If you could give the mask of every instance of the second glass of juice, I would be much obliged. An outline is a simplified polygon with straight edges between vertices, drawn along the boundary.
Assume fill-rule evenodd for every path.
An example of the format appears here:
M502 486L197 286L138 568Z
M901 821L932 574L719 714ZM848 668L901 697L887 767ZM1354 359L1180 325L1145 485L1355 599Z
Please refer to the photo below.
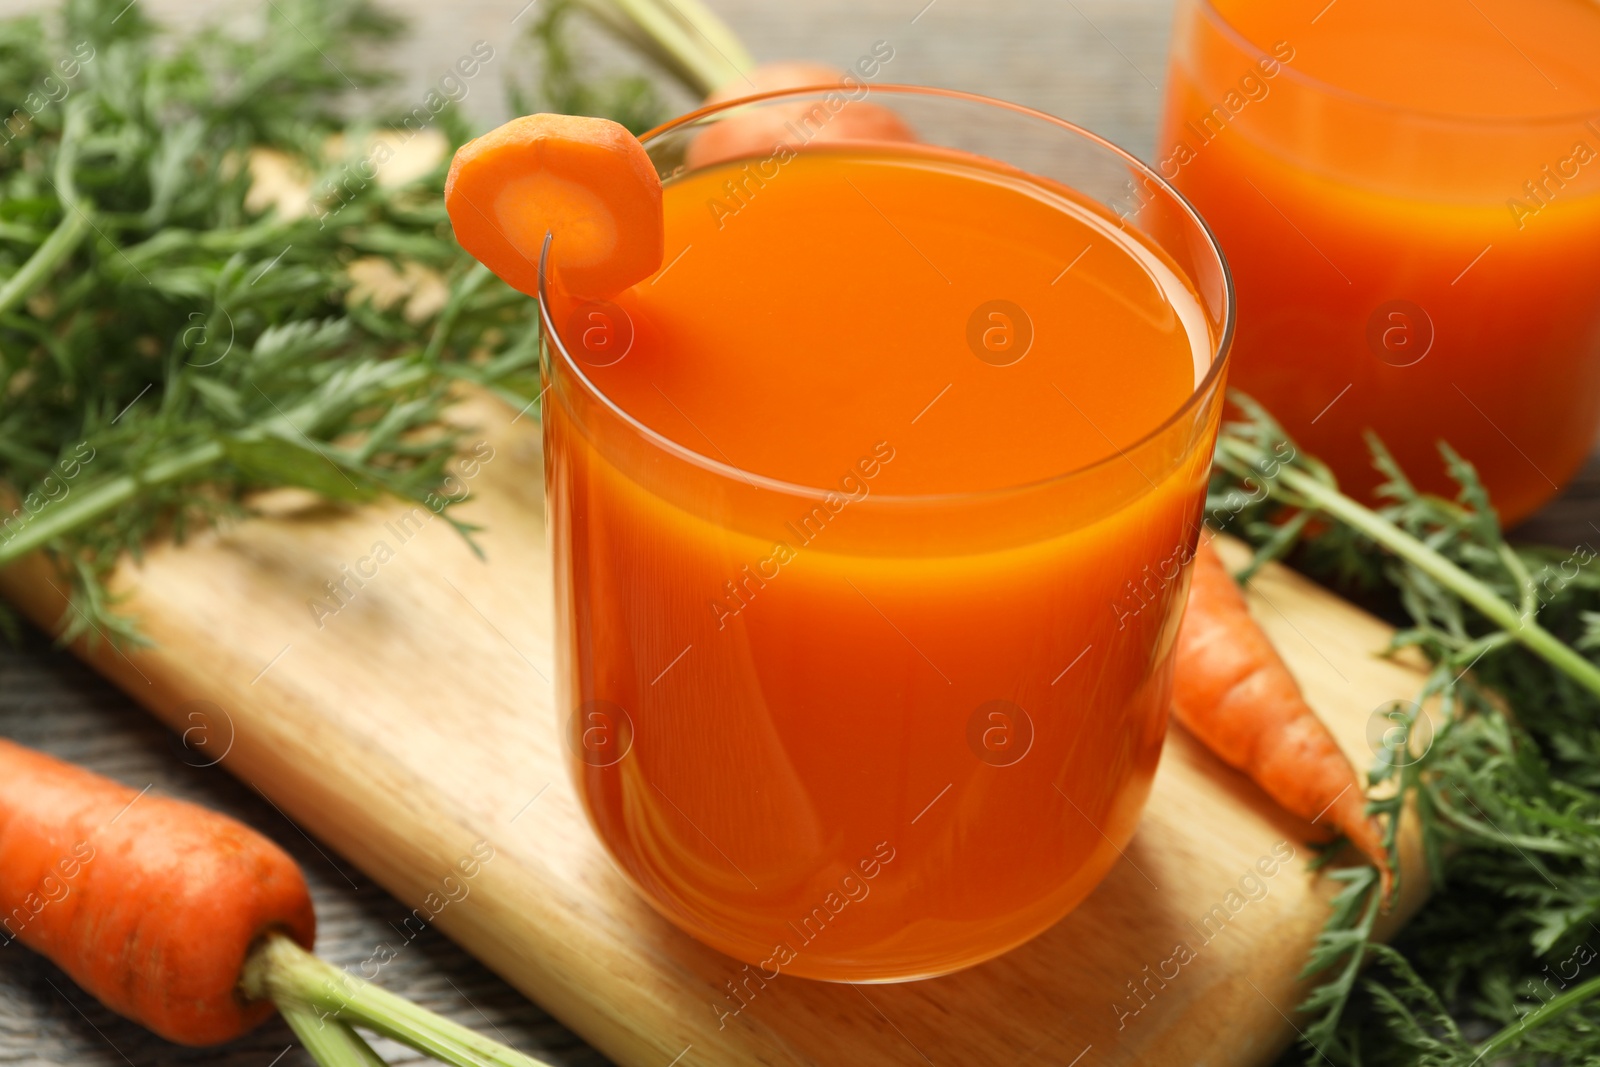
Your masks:
M763 972L848 981L912 980L975 964L1029 939L1060 919L1120 860L1150 787L1167 725L1172 654L1217 426L1231 318L1231 288L1218 250L1195 214L1138 161L1094 136L1037 112L952 92L864 87L776 95L693 114L643 139L664 180L666 251L661 270L612 302L582 303L545 290L545 453L556 580L558 699L575 781L598 836L647 901L682 929ZM829 137L828 124L849 107L891 108L917 141L846 142ZM740 126L783 131L753 155L726 149Z
M1581 466L1600 426L1600 4L1586 0L1179 0L1157 169L1191 200L1216 232L1235 276L1240 308L1232 384L1260 401L1355 494L1368 495L1380 484L1363 431L1375 430L1419 487L1449 496L1457 491L1437 448L1444 440L1475 465L1504 523L1515 523L1553 496Z

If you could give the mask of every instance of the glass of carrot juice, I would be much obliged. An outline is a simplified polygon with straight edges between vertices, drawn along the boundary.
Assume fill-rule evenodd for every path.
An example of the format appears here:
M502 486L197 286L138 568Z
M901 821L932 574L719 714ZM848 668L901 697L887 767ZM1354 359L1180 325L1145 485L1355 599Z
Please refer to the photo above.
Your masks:
M1264 403L1311 452L1329 462L1345 485L1365 494L1379 484L1362 431L1375 430L1422 488L1452 494L1436 444L1445 440L1476 466L1508 526L1548 500L1582 464L1600 423L1600 40L1600 5L1574 0L1303 0L1179 0L1157 169L1192 201L1215 230L1237 280L1240 315L1232 383Z
M610 302L581 303L543 285L546 468L556 590L558 702L576 785L598 836L646 900L688 933L766 973L852 981L908 980L952 971L1007 951L1058 921L1108 872L1133 833L1166 733L1172 654L1217 426L1232 315L1230 283L1218 249L1194 211L1133 157L1070 124L1020 107L937 89L784 92L693 113L643 138L663 180L666 248L660 271ZM846 109L872 107L884 139L843 141L827 133ZM779 131L757 155L728 148L752 128Z

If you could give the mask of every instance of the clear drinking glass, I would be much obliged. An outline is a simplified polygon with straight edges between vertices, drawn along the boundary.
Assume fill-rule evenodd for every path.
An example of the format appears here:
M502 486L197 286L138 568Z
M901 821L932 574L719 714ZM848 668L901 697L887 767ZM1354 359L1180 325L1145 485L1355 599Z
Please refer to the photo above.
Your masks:
M795 484L656 431L596 385L606 368L626 367L626 344L613 345L616 307L575 307L542 290L545 458L556 593L558 695L574 779L596 833L647 901L695 938L772 974L855 981L898 981L946 973L1002 953L1054 924L1092 890L1133 834L1167 730L1171 659L1217 426L1232 316L1231 285L1219 251L1199 217L1153 171L1104 140L1041 112L959 93L884 85L869 94L917 133L919 152L986 161L1092 213L1107 232L1138 241L1193 293L1194 386L1141 439L1046 478L981 491L855 492L896 447L881 441L837 484ZM692 113L643 137L669 197L696 173L689 148L707 130L772 107L792 114L838 102L819 90L773 94ZM1125 389L1140 389L1140 367L1129 359ZM1039 333L1031 358L1064 340ZM850 286L884 286L885 280L849 275ZM768 442L778 456L806 442Z
M1374 37L1337 85L1307 73L1311 57L1357 10L1333 7L1315 23L1288 7L1179 0L1156 168L1193 203L1216 233L1235 277L1240 308L1232 384L1265 404L1307 450L1330 464L1347 489L1366 494L1380 483L1363 432L1374 429L1421 488L1454 496L1436 445L1446 440L1476 466L1507 525L1534 511L1580 468L1600 426L1600 94L1587 111L1524 108L1492 93L1502 81L1545 88L1533 51L1539 29L1468 4L1439 15L1424 56L1414 49L1394 63L1450 62L1455 19L1485 37L1487 53L1460 57L1489 94L1484 105L1440 101L1438 113L1394 102L1398 77L1371 69L1387 42ZM1219 8L1282 21L1282 36L1240 30ZM1566 14L1600 24L1600 7L1571 3ZM1548 71L1579 100L1576 81L1554 68ZM1418 17L1400 4L1391 20Z

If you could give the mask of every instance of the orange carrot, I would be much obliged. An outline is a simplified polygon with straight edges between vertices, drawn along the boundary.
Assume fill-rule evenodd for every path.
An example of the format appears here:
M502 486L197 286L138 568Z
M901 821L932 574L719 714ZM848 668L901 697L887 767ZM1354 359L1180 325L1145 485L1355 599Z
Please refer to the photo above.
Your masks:
M247 1003L238 990L242 968L254 944L277 931L309 949L314 939L315 919L306 882L293 860L272 842L236 821L191 804L141 792L0 739L0 944L18 940L49 958L103 1004L172 1041L189 1045L212 1045L243 1034L273 1012L270 1001Z
M1212 547L1202 542L1195 557L1191 589L1176 648L1173 710L1178 720L1223 760L1246 773L1284 809L1309 820L1328 821L1378 866L1389 883L1388 857L1378 823L1364 812L1365 796L1351 763L1304 698L1284 662L1249 613L1243 594Z
M612 296L653 273L662 263L664 237L660 179L643 146L624 128L611 120L540 113L515 119L461 147L455 155L445 185L446 208L461 247L515 288L532 296L537 293L538 267L547 231L554 234L551 258L555 280L571 295L596 298Z
M762 64L747 73L734 77L712 92L705 99L706 104L720 103L759 93L817 86L838 86L843 84L845 72L829 64L806 60L780 60Z
M803 61L781 61L762 65L708 95L706 104L720 103L763 92L814 87L832 90L826 95L801 101L767 104L729 116L706 127L689 146L685 162L694 168L730 160L775 155L783 145L790 151L811 143L862 142L915 142L915 135L896 111L864 100L869 90L865 82L829 65Z

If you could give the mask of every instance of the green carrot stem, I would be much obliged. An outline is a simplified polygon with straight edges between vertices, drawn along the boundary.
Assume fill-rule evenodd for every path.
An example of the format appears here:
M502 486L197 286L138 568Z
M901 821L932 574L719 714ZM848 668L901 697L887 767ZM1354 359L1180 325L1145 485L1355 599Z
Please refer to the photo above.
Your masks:
M1522 1018L1493 1035L1480 1045L1476 1062L1492 1062L1491 1057L1516 1040L1530 1027L1547 1022L1590 999L1600 991L1600 976L1589 980L1556 996Z
M1535 654L1595 695L1600 697L1600 665L1596 665L1499 597L1493 590L1430 547L1370 509L1310 475L1282 464L1276 479L1268 480L1270 492L1278 493L1280 484L1324 513L1357 530L1449 588ZM1246 463L1277 463L1275 458L1242 440L1225 435L1218 442L1218 452Z
M278 1005L280 1012L303 1045L321 1067L386 1067L384 1062L363 1038L345 1023L336 1019L325 1022L314 1010L292 1002L287 1001Z
M740 72L707 46L700 36L651 0L585 0L585 4L610 26L628 38L633 34L618 28L618 15L640 31L669 61L691 90L703 96Z
M209 443L158 459L137 474L122 475L49 504L27 520L9 540L0 541L0 567L6 566L45 545L55 538L109 515L132 499L143 489L186 478L224 457L224 447L219 441Z
M677 20L651 0L610 0L661 47L685 67L694 79L694 88L703 96L728 79L731 73L704 45L703 41L690 32Z
M67 109L55 166L54 184L62 205L63 217L56 227L27 260L0 288L0 315L9 312L35 292L76 249L92 227L90 215L77 193L73 178L77 155L77 147L85 125L85 108L75 100Z
M1533 578L1513 548L1503 543L1499 547L1499 555L1503 563L1518 585L1521 599L1520 606L1521 617L1525 620L1531 620L1535 618L1538 608L1538 594Z
M430 366L437 365L457 320L469 301L490 280L491 272L480 263L476 263L451 290L445 306L437 320L432 334L423 355L423 361Z
M480 1035L352 975L305 951L287 937L273 934L255 950L246 964L240 987L249 998L269 998L282 1009L305 1010L318 1022L338 1021L367 1028L456 1067L545 1067L549 1065Z
M675 56L666 50L628 15L609 0L577 0L580 6L617 39L645 58L662 67L692 93L698 92L700 79Z
M677 15L682 22L698 35L738 74L745 74L757 64L738 36L703 0L654 0L658 7L663 7Z
M9 312L35 292L74 251L91 229L89 216L85 212L68 205L62 219L51 233L37 248L29 258L0 288L0 315Z

